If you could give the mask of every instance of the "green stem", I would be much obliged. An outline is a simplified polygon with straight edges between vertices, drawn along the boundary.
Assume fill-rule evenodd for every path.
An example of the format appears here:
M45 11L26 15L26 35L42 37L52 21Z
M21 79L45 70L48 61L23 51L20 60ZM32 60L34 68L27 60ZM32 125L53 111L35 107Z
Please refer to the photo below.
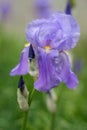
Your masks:
M28 115L28 111L27 110L24 114L24 117L22 130L26 130L26 127Z
M24 117L22 130L26 130L27 121L28 117L29 110L25 112L24 115L25 113ZM31 104L34 96L35 90L34 88L31 93L31 94L28 99L29 109L30 109Z
M54 130L55 126L55 119L56 113L52 113L51 126L50 130Z
M29 108L32 102L33 98L33 97L35 93L36 90L33 88L33 89L30 96L29 97L28 101L29 105Z

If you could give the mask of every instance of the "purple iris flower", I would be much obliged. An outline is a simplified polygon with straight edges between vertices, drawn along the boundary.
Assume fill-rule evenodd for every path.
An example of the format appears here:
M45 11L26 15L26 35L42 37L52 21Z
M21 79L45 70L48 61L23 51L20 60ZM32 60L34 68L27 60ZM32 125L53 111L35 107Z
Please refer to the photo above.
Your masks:
M2 21L6 20L7 17L11 9L11 6L9 2L3 2L1 3L0 4L0 20Z
M70 14L71 16L72 12L71 11L72 9L70 0L68 0L67 3L65 11L66 14Z
M45 18L49 16L51 11L51 7L50 2L49 0L36 0L35 5L35 11L36 11L38 16L41 18Z
M40 91L44 91L46 92L50 90L52 88L56 86L61 82L64 82L70 88L74 88L77 86L78 82L78 80L75 74L71 71L69 59L66 53L64 52L67 50L69 50L75 47L78 41L80 34L80 29L76 21L72 16L64 14L65 13L56 13L51 16L51 17L47 19L43 19L34 21L27 26L26 32L27 40L31 42L34 46L37 46L38 50L38 54L37 52L38 57L38 61L39 75L37 80L34 85L35 85L35 88Z
M68 15L64 13L56 13L47 19L41 19L33 21L27 26L26 31L26 35L28 42L30 42L35 49L36 51L37 58L38 72L37 79L34 84L35 89L39 90L37 91L47 92L51 90L53 88L59 85L60 82L63 82L71 89L75 88L77 86L78 82L77 76L72 72L70 63L69 58L65 51L69 50L75 47L79 39L80 34L80 30L79 26L74 18L70 15ZM21 61L20 59L20 64L19 63L17 70L15 74L22 74L20 75L25 74L24 72L22 73L22 68L25 70L26 66L26 61L28 58L27 53L24 55L25 59L24 57L25 64L22 59ZM10 73L12 74L10 75L14 75L15 70ZM19 66L22 63L23 66L21 67Z

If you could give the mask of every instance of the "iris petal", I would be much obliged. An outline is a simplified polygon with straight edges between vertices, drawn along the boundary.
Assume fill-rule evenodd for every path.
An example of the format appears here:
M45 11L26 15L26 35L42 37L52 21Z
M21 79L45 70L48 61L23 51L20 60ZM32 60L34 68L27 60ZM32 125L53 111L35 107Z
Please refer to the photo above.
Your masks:
M52 15L47 19L41 19L33 21L31 24L29 24L26 30L26 32L27 40L33 44L40 47L43 47L49 44L53 49L56 48L54 49L63 50L69 50L75 47L79 39L80 33L80 28L77 22L73 17L73 16L65 14L66 13L59 13L57 12Z
M73 16L62 13L57 13L53 14L51 18L50 19L50 20L54 20L58 22L61 26L63 34L63 36L61 40L59 41L58 50L69 50L75 47L79 39L80 33L80 28L77 22L73 17Z
M70 66L70 62L68 56L66 55L66 53L62 52L60 53L59 58L60 59L60 63L61 63L61 69L60 72L58 71L58 74L61 79L62 82L64 82L68 87L72 89L75 88L78 85L78 79L77 79L77 76L74 74L74 72L73 73ZM56 65L55 68L56 68ZM59 69L58 69L59 70Z
M39 70L39 76L37 80L34 84L35 85L35 89L37 89L39 91L47 92L48 91L52 88L57 86L60 82L60 80L55 70L55 67L52 61L54 58L54 57L59 55L58 51L57 50L53 51L55 50L50 51L50 53L47 53L44 51L45 50L40 48L38 54L38 64L39 68L38 66Z
M35 87L38 91L47 92L51 89L57 86L60 82L64 82L70 89L72 89L76 87L78 83L78 80L75 74L71 71L70 64L68 57L66 54L67 53L62 52L60 53L59 54L57 50L52 50L48 53L45 52L43 48L42 50L40 47L39 52L38 58L39 72L39 76L37 80L34 85L35 85Z
M29 70L28 57L29 50L29 46L27 47L25 47L21 53L20 59L20 63L14 68L12 70L10 74L12 76L19 75L23 75L27 74Z

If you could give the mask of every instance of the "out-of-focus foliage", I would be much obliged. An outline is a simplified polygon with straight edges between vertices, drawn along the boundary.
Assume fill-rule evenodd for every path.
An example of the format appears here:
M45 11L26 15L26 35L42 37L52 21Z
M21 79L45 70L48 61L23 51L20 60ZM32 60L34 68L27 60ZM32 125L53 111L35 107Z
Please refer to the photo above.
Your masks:
M77 0L69 0L73 9L74 5L75 7L76 1Z
M21 125L23 118L23 113L19 108L17 102L16 96L19 77L10 77L9 74L10 70L18 63L20 52L23 49L25 40L21 37L15 36L15 34L11 35L8 34L4 32L0 31L0 130L19 130L21 129ZM80 40L79 44L78 45L74 50L74 57L80 57L80 58L84 63L84 65L81 72L80 73L78 72L79 83L78 87L74 90L70 90L63 84L62 84L58 87L54 89L56 92L58 96L58 100L57 105L58 107L55 119L55 130L87 130L87 80L87 62L86 57L87 39L83 40ZM28 120L27 129L25 130L50 130L52 116L50 112L48 112L46 105L46 97L45 93L41 93L37 92L35 95L34 100L31 106L29 115ZM24 78L30 92L32 92L31 91L33 87L33 79L27 75Z

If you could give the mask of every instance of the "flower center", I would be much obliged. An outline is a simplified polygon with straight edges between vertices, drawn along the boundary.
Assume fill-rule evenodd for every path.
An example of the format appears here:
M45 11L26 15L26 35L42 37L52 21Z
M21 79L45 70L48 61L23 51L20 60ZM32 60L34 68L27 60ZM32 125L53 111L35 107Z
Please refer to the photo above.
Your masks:
M47 54L48 53L49 53L51 49L51 47L49 46L45 46L44 48Z

